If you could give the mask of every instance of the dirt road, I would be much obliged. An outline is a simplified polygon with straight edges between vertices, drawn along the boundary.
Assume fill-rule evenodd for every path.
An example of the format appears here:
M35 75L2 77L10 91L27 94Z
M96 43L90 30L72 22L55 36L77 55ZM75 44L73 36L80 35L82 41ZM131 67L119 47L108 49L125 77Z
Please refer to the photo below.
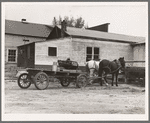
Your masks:
M96 83L83 89L76 88L74 84L69 85L69 87L65 88L60 85L60 84L56 82L54 83L50 83L48 89L44 90L37 90L33 84L27 89L21 89L17 84L17 82L6 82L5 87L5 113L8 114L18 113L21 114L29 114L27 113L36 114L42 113L55 114L109 114L144 114L145 112L145 95L144 88L125 84L119 84L119 86L118 87L114 86L110 86L106 87L107 86L101 86L100 87L98 83Z

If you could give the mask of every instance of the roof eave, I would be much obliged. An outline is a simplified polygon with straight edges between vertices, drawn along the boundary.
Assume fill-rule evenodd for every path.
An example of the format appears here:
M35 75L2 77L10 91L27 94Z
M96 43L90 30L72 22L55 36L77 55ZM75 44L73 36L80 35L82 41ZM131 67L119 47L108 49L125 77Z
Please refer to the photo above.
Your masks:
M145 42L141 42L143 43L138 43L132 44L132 46L141 45L145 44Z
M5 34L11 35L24 36L32 37L43 38L47 38L47 36L37 36L33 35L35 36L31 35L27 35L15 34L5 32Z
M17 48L29 45L34 44L36 43L34 42L32 42L30 43L17 46Z
M131 41L119 40L107 39L101 38L89 37L83 36L71 35L73 37L77 38L81 38L92 39L101 41L105 41L114 42L123 43L136 44L136 42Z

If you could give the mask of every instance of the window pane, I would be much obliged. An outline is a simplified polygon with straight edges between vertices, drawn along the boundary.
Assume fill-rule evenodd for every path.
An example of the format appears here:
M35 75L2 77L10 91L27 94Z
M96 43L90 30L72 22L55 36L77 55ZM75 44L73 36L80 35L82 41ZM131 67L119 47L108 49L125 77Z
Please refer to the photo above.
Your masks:
M99 59L99 55L94 55L94 60L98 60Z
M92 59L92 55L87 55L86 60L86 61L90 61Z
M11 57L8 56L8 61L11 61Z
M11 55L11 50L8 50L8 55Z
M99 48L95 47L94 48L94 54L99 54Z
M92 54L92 47L87 47L87 54Z
M13 53L14 57L16 54L16 50L14 50L14 55Z
M55 47L49 47L48 51L48 55L51 56L57 56L57 48Z

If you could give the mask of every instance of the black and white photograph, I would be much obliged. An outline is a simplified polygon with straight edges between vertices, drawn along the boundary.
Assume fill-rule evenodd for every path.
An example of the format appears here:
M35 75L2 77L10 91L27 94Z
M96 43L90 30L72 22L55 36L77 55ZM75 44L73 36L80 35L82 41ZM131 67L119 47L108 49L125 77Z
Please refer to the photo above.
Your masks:
M1 77L1 87L2 121L147 121L149 116L148 95L149 91L148 74L148 2L2 2L1 33L1 64L2 68Z

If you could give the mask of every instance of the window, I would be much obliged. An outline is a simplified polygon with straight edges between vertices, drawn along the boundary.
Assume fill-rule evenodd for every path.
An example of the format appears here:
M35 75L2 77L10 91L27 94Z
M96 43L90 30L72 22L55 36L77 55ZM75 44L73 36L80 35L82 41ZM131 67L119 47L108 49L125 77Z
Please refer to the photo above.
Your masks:
M11 62L16 62L16 57L17 53L16 49L8 49L8 60L6 61Z
M94 59L99 59L99 48L95 47L94 48Z
M87 56L86 61L88 61L92 59L92 47L87 47Z
M55 47L48 47L48 55L51 56L57 56L57 48Z
M98 47L87 47L86 54L87 52L86 57L86 61L88 61L92 59L96 60L99 59L99 52L100 52Z

